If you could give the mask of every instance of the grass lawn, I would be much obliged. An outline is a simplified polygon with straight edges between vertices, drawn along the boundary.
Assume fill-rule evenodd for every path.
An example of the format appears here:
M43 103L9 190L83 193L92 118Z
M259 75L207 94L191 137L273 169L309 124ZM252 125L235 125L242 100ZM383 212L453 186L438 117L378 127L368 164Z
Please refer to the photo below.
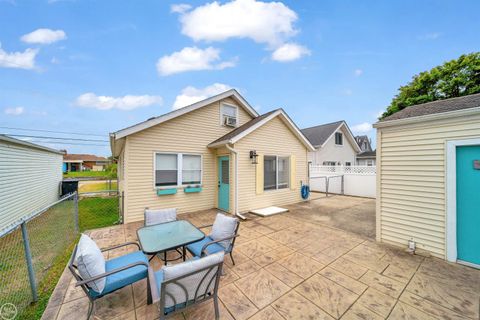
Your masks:
M17 305L19 313L15 319L40 319L48 303L50 297L59 279L65 268L75 244L80 236L74 232L72 215L73 209L73 201L64 201L27 224L27 229L29 233L33 261L38 284L38 302L25 306L25 302L31 298L20 230L14 232L0 239L0 303L11 302ZM87 230L110 226L118 223L118 197L107 198L95 197L79 199L79 226L80 232Z
M106 171L80 171L78 172L72 172L64 173L63 176L65 178L72 178L91 177L104 177L108 174L107 173Z
M116 181L112 181L110 186L108 182L109 181L103 181L101 182L96 183L90 182L80 182L79 185L79 193L95 192L109 190L117 190L117 183Z

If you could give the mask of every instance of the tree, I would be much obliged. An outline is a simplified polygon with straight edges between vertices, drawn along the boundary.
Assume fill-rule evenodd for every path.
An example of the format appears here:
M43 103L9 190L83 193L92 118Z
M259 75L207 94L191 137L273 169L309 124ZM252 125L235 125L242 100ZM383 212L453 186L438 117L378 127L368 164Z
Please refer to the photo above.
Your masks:
M414 76L411 82L406 85L399 88L399 93L395 96L390 104L380 118L382 119L395 113L409 106L433 101L472 94L476 93L480 93L480 52L460 56L458 59L446 62L442 65L435 67L429 71L426 71Z

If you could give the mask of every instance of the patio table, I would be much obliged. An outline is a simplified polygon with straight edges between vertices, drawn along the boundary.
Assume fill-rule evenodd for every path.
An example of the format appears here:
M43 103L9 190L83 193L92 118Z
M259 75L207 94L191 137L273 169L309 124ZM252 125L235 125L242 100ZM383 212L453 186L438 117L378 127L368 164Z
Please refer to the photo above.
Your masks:
M182 247L183 257L184 262L186 253L185 246L192 243L199 241L205 238L205 234L188 221L184 220L175 221L143 227L137 230L137 235L142 251L146 254L151 254L155 255L164 251L165 265L167 262L167 252Z

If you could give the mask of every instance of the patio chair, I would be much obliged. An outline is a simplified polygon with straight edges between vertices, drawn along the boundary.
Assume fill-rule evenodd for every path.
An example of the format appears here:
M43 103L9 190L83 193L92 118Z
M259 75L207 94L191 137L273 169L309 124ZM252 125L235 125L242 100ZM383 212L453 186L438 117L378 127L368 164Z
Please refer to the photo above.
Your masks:
M147 258L140 249L140 246L135 242L129 242L103 249L100 249L91 238L83 233L79 242L75 247L69 262L68 267L76 280L75 286L81 286L90 301L87 319L88 320L93 312L95 300L145 278L147 278L149 265ZM138 251L126 254L122 256L105 261L103 253L115 249L125 247L131 245L137 246ZM147 302L151 305L151 292L150 285L148 282L147 287Z
M199 229L210 227L212 227L211 233L202 240L191 244L186 247L189 252L194 256L198 257L202 257L206 255L222 251L229 255L234 266L235 262L232 254L236 238L238 235L238 231L240 223L238 218L229 217L221 213L218 213L213 225L200 226Z
M147 206L144 211L144 226L148 226L166 223L178 220L177 219L177 208L157 209L149 209ZM159 256L159 258L165 262L165 263L178 260L184 257L183 253L177 249L174 250L180 255L178 257L170 260L167 259L167 253L165 250L163 258ZM148 260L150 261L156 256L154 255Z
M160 320L165 319L177 313L185 311L186 309L204 302L213 299L215 312L215 319L219 319L218 292L219 283L224 259L224 252L223 251L201 258L195 257L179 264L164 266L151 277L153 269L149 267L149 280L152 292L152 301L155 303L159 301Z

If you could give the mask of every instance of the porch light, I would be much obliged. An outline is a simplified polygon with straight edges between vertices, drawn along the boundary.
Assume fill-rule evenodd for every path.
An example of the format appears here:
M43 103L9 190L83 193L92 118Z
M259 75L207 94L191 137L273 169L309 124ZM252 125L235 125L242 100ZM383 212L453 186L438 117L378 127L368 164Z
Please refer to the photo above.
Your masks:
M252 164L258 164L257 160L258 154L257 156L256 150L252 150L251 152L250 150L250 158L252 162Z

